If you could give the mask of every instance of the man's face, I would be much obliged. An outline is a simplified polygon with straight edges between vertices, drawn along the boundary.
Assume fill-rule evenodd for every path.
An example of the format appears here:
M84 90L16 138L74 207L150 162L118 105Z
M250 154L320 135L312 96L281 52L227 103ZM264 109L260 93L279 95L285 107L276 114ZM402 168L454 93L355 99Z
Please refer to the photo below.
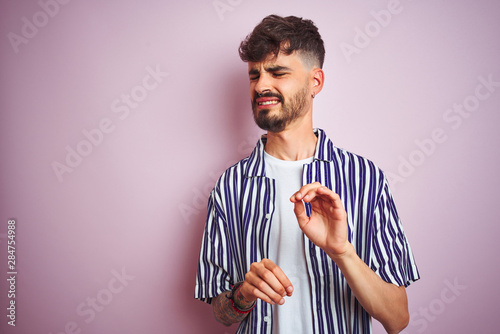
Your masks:
M248 62L250 85L250 90L254 120L259 127L270 132L281 132L289 125L303 118L311 108L309 71L304 65L299 55L293 52L290 56L279 53L278 57L270 56L262 62Z

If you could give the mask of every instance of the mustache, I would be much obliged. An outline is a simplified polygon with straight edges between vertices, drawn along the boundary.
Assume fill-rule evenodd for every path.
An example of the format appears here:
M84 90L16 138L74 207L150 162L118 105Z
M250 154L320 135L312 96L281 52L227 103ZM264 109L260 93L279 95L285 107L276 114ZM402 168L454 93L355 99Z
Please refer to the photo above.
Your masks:
M265 97L274 97L279 99L281 103L282 101L283 103L283 99L284 99L282 95L278 93L268 92L266 92L262 94L257 93L252 102L253 105L257 105L256 99L258 98Z

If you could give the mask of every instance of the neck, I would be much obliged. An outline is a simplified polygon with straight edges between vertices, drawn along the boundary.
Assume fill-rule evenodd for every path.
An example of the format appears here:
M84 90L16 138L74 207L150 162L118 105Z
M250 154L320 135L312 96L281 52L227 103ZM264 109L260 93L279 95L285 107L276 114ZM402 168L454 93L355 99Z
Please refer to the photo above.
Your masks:
M317 138L312 129L312 122L306 124L287 127L284 131L278 133L268 132L267 138L267 142L264 150L269 154L279 159L283 160L294 161L306 159L314 156L317 140Z

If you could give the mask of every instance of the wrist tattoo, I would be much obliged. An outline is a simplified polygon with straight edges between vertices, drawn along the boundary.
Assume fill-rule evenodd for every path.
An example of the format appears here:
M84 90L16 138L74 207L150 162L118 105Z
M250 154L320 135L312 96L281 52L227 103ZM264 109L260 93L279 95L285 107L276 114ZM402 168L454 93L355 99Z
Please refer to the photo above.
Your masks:
M234 323L240 322L250 313L239 313L235 310L231 304L231 300L228 297L230 292L226 291L217 296L213 302L213 309L214 315L217 321L227 326L228 326Z
M256 301L250 302L242 295L241 290L242 289L237 289L237 290L233 299L237 307L243 310L246 310L252 308Z

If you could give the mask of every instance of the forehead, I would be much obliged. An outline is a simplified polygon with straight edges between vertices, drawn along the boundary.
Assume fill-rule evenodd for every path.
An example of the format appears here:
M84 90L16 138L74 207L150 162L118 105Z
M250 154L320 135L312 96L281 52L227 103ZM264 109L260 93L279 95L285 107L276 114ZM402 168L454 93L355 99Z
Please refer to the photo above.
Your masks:
M263 61L259 62L248 62L248 69L251 70L258 70L258 71L285 67L293 71L298 70L305 70L305 68L301 57L295 52L289 55L288 55L281 52L276 56L273 54L268 55Z

